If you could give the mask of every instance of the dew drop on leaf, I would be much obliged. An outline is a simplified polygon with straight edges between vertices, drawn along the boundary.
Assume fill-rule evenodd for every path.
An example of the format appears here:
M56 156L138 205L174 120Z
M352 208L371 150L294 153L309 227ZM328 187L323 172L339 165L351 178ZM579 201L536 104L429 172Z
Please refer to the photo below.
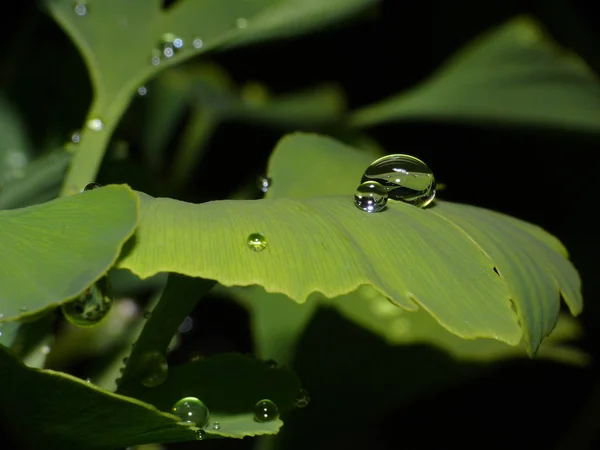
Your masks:
M247 244L249 248L257 252L264 250L267 246L267 242L266 238L263 234L259 233L253 233L248 236L247 240Z
M73 144L77 144L79 143L81 138L80 136L80 132L78 131L74 131L71 135L71 141Z
M92 183L88 183L83 189L83 191L88 191L100 188L102 185L96 182L90 182Z
M244 29L248 26L248 22L247 19L243 18L238 18L236 21L236 27L239 29Z
M200 428L204 428L207 424L209 419L209 410L203 402L197 398L193 397L185 397L176 402L172 408L172 413L177 416L180 417L183 422L191 423Z
M220 425L218 422L215 422L213 425L213 429L215 430L219 430L221 426Z
M157 56L168 59L174 56L177 52L183 48L184 42L182 38L177 36L172 33L164 33L161 37L158 47L159 52L158 52Z
M83 17L87 15L88 13L88 9L86 4L81 2L77 2L74 9L77 16Z
M362 210L369 213L378 212L384 209L388 200L388 195L384 187L376 181L367 181L359 185L354 196L354 202L357 207Z
M375 181L382 185L386 191L389 199L400 201L419 207L426 207L434 200L436 192L436 184L434 175L430 168L422 161L410 155L398 154L393 154L378 159L371 164L364 173L360 183Z
M140 363L140 372L142 385L149 388L158 386L164 382L168 375L168 364L164 355L156 351L151 351L144 355Z
M147 93L147 88L144 86L140 86L137 90L139 96L145 96Z
M197 37L195 39L194 37L192 44L194 48L199 49L203 47L203 41L201 38Z
M258 188L264 193L266 193L272 184L272 180L270 177L264 176L260 176L258 180Z
M204 430L201 429L196 431L196 439L199 440L203 440L206 434Z
M267 399L263 399L256 403L254 410L254 420L258 422L268 422L273 421L279 418L279 412L278 408L274 402Z
M86 125L90 130L97 131L101 131L104 129L104 125L103 121L99 118L93 118L89 120L88 120Z
M295 401L295 406L298 408L303 408L305 407L309 404L310 400L310 396L307 390L301 388L297 395Z
M98 324L108 313L113 305L113 301L110 283L106 275L88 288L74 300L62 304L61 308L64 315L67 320L74 325L81 327L86 327Z

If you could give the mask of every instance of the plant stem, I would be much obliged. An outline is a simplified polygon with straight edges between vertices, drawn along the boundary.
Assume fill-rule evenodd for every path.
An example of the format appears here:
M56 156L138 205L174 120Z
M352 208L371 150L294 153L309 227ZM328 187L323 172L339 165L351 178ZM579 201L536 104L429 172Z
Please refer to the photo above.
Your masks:
M164 355L173 337L186 316L192 311L200 297L208 292L215 285L216 281L199 278L193 278L170 272L166 286L159 301L150 316L140 335L130 356L118 388L117 392L126 395L128 388L136 383L140 383L140 374L143 370L144 357L150 352L158 352Z
M100 96L94 100L80 134L80 141L75 147L75 152L62 186L60 196L66 196L76 194L87 184L95 180L111 137L120 120L127 108L130 101L130 96L118 96L114 98L107 98ZM101 129L90 127L90 121L100 119Z

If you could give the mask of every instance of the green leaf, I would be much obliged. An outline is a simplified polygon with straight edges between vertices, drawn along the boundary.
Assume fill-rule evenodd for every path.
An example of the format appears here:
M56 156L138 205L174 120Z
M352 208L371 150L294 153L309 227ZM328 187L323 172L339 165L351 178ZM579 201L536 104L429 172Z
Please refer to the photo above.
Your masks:
M13 105L6 99L4 94L0 90L0 191L4 183L16 179L22 178L24 170L29 162L31 154L31 143L28 138L28 133L19 115Z
M137 224L138 212L137 196L126 186L108 186L103 188L25 208L5 211L0 211L0 226L3 232L0 242L0 265L3 269L0 273L0 312L3 316L2 320L34 315L41 310L57 306L60 302L74 297L101 277L111 266L120 252L122 244L131 236Z
M276 433L283 423L279 420L263 423L255 422L253 418L254 405L262 399L269 399L276 403L281 413L293 408L296 397L301 386L297 377L289 370L270 367L262 361L254 358L237 354L220 354L170 368L166 381L159 385L150 389L139 383L128 385L127 394L154 405L161 410L169 410L178 399L190 396L201 399L210 411L210 422L206 429L207 433L227 437L241 437ZM216 431L213 426L216 421L221 427Z
M303 305L292 301L286 296L282 294L269 294L261 286L252 286L247 288L236 287L222 289L226 295L231 295L243 304L251 313L253 333L256 354L265 359L272 359L283 365L290 365L298 342L305 328L311 319L318 304L316 295L311 295Z
M107 392L72 376L60 372L27 368L0 345L0 382L2 386L10 386L10 389L4 389L0 406L0 418L26 448L39 448L41 442L46 449L111 449L149 443L195 440L195 428L179 422L179 418L169 414L162 413L153 407L133 399Z
M510 126L525 126L577 132L599 133L600 111L597 100L600 90L596 77L583 61L574 54L557 46L544 32L537 22L527 17L519 17L479 37L453 57L428 80L408 91L357 111L352 118L354 124L360 126L370 126L382 123L406 120L439 120L452 122L477 123Z
M23 177L15 179L6 183L0 191L0 210L5 209L10 209L28 206L45 202L53 199L57 197L60 189L60 185L72 156L71 154L64 150L60 149L38 158L31 162L25 169L23 173Z
M558 317L559 288L575 314L580 311L579 277L566 260L561 244L541 229L488 210L438 201L436 208L420 209L400 202L390 202L386 211L378 214L367 214L354 207L352 197L354 187L370 161L368 156L334 141L314 135L296 134L282 140L271 160L270 173L274 180L271 196L287 196L256 201L221 201L195 205L168 199L156 199L141 193L141 222L135 240L118 264L144 278L162 271L170 271L215 280L226 286L260 284L268 292L280 292L302 303L313 292L320 292L329 298L349 293L363 285L368 284L406 310L424 309L450 331L464 338L488 337L517 345L525 332L529 351L535 352L540 342L554 326ZM265 234L269 246L262 252L254 252L247 247L248 235L258 232ZM535 316L540 325L519 324L518 319ZM506 278L516 273L526 273L534 278L516 277ZM482 231L472 237L469 223ZM490 252L499 242L503 246L496 254ZM546 267L537 265L543 259L549 259ZM452 221L459 214L466 215L459 221ZM517 260L510 256L512 252L522 256ZM519 317L512 310L515 304Z
M525 345L513 347L492 339L465 340L449 332L423 310L409 312L397 307L371 288L365 286L350 294L334 299L320 299L320 303L334 308L347 319L381 337L390 345L403 345L428 344L444 350L452 357L459 361L488 362L523 355ZM552 338L543 342L537 357L557 360L572 364L583 365L589 363L589 356L580 351L563 345L565 341L574 340L581 335L581 327L574 319L566 315L561 315L559 324L552 333Z

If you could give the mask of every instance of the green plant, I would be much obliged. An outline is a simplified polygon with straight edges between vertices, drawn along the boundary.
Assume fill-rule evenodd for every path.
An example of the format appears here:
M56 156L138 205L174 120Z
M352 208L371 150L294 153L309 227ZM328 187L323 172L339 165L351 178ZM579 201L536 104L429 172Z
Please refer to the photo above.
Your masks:
M581 131L595 126L594 104L586 110L585 90L593 81L584 64L571 55L563 55L543 36L538 24L528 19L515 19L473 45L430 81L393 99L346 115L341 91L329 86L274 98L258 84L239 90L221 69L204 61L195 66L182 64L204 54L310 32L375 7L376 1L269 0L228 2L183 0L164 10L158 2L109 1L73 4L63 0L44 0L48 12L68 34L83 56L93 84L93 100L81 130L65 149L48 151L27 165L34 152L21 131L9 104L0 103L0 125L6 126L2 178L0 305L0 382L12 389L3 396L0 413L24 446L44 442L45 448L115 448L152 443L276 434L283 423L276 414L267 421L255 420L255 402L269 398L283 415L307 401L300 379L289 369L239 354L222 354L167 368L165 357L182 321L209 290L235 298L251 312L258 357L291 366L298 343L318 307L335 308L342 316L386 340L391 346L426 343L457 360L480 364L527 353L583 365L587 355L559 344L578 335L578 323L559 310L561 296L574 316L583 309L579 277L560 241L534 225L487 209L439 200L425 210L402 202L389 202L385 212L369 214L354 207L352 195L366 168L384 152L363 134L362 128L388 121L425 117L546 127L564 124L564 117L533 100L541 98L575 112L567 117L570 130ZM161 173L158 192L175 197L185 190L217 124L229 118L259 122L284 130L312 130L285 134L271 155L267 172L274 181L263 199L254 202L250 189L240 189L234 199L196 204L151 196L119 183L84 192L80 191L96 178L112 138L133 98L146 93L146 84L161 74L155 82L157 108L150 105L142 166L151 174ZM136 284L158 279L149 320L137 316L119 335L120 351L107 354L92 384L64 372L42 369L58 312L100 281L127 270ZM201 399L211 412L208 424L185 422L169 412L176 401L187 396ZM191 111L171 164L164 146L178 119L188 107ZM572 83L560 92L547 86L512 83L513 79L530 80L549 72ZM107 318L81 334L92 347L119 317L114 306ZM390 405L419 391L385 394L367 391L378 403ZM460 373L424 380L421 391L467 375ZM255 233L263 234L267 247L253 252L246 241ZM480 90L481 96L461 91L465 85ZM47 201L55 193L66 168L58 199ZM78 349L62 345L63 358ZM17 157L8 155L15 148L23 149ZM32 397L24 404L24 391Z

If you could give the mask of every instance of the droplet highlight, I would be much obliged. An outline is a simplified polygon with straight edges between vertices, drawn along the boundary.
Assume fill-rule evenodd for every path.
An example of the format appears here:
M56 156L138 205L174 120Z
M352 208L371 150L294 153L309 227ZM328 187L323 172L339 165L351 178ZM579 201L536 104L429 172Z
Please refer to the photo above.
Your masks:
M354 202L356 207L368 213L373 213L382 211L386 206L388 199L388 195L384 187L377 182L371 181L367 181L359 185L354 196Z
M258 422L268 422L273 421L279 418L279 412L278 408L274 402L268 399L263 399L256 403L254 410L254 420Z
M144 355L140 363L140 368L141 382L143 386L150 388L158 386L166 380L168 376L168 364L164 355L156 351L152 351Z
M266 176L260 176L258 179L258 189L264 193L267 193L268 189L270 188L272 184L272 180L270 177Z
M197 398L193 397L185 397L176 402L172 409L172 413L177 416L180 417L183 422L191 423L200 428L204 428L207 424L209 419L209 410L203 402Z
M253 233L248 236L247 240L247 244L249 248L257 252L262 251L267 248L267 241L265 236L261 233Z
M72 324L80 327L87 327L96 325L107 315L113 305L113 301L110 282L106 276L88 288L74 300L62 304L61 307L64 317Z
M213 425L213 429L216 430L220 430L221 427L219 423L217 422L216 421Z
M301 388L297 395L295 401L295 406L298 408L303 408L307 406L309 406L308 405L310 401L310 396L307 390Z
M104 128L104 124L102 120L98 118L93 118L89 120L88 120L86 126L90 129L94 131L102 131Z
M386 191L389 199L404 202L422 208L427 206L434 200L436 193L436 184L434 175L430 168L421 160L412 156L403 154L393 154L378 159L371 164L364 173L360 183L369 181L378 182Z

